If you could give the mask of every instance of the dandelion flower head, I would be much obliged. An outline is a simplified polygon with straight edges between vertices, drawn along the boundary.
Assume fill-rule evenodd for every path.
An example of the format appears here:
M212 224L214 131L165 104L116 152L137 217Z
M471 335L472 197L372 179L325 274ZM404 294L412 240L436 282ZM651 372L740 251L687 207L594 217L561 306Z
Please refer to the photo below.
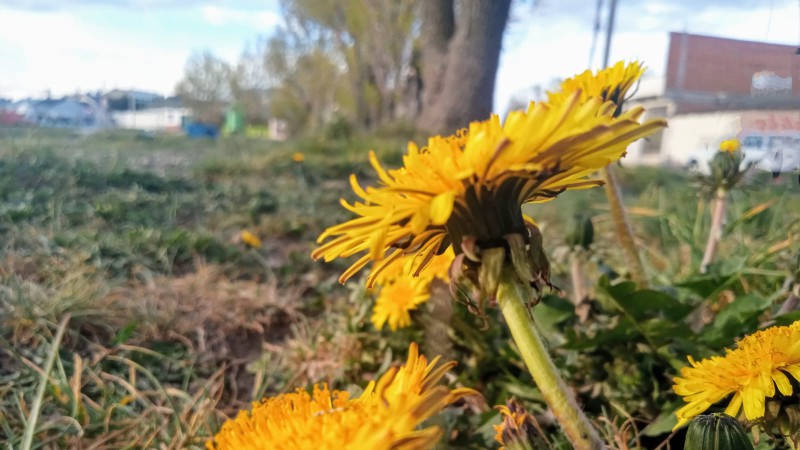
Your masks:
M449 137L433 136L422 149L411 142L400 169L385 169L372 151L369 159L380 181L377 186L362 187L353 175L350 179L352 188L359 200L353 203L342 200L342 205L356 217L327 229L318 239L319 246L312 254L313 258L327 261L361 255L339 278L344 282L372 262L368 285L373 286L384 270L410 257L412 275L419 276L428 270L432 260L451 247L458 257L466 247L486 248L507 247L510 237L518 236L525 242L530 237L528 220L522 214L521 205L551 200L565 190L597 186L600 181L587 178L590 174L623 156L629 144L666 126L666 122L658 119L640 123L644 109L637 106L622 114L616 114L617 105L598 96L587 97L581 88L567 93L557 102L531 103L527 111L512 111L502 123L497 115L484 121L470 123L469 128ZM607 78L602 83L615 83Z
M734 153L740 150L740 141L735 138L731 138L733 139L728 139L721 142L719 147L722 152Z
M430 362L418 352L418 345L411 343L407 363L398 369L393 368L377 380L370 383L360 397L354 399L345 391L329 390L326 385L316 385L311 394L302 389L254 403L250 411L241 411L236 418L226 422L213 440L207 443L208 450L360 450L364 449L385 450L395 449L420 450L433 448L441 434L441 430L433 426L419 429L420 424L459 398L478 393L465 388L451 390L439 383L443 376L456 365L454 361L437 366L438 357Z
M553 103L559 103L567 100L570 94L577 91L581 92L581 97L585 100L592 97L598 97L605 101L612 101L617 105L616 114L620 113L628 92L645 72L645 67L639 62L626 63L620 60L613 66L593 72L589 69L572 78L568 78L561 83L560 90L555 92L548 92L548 102Z
M431 293L431 285L435 279L449 281L448 270L454 258L452 250L448 250L444 253L433 258L425 274L415 277L409 273L412 261L409 257L404 264L395 264L392 270L385 271L377 283L378 294L371 318L373 325L379 330L387 323L392 331L410 326L411 322L410 312L417 309L418 305L425 303L429 300Z
M683 367L680 376L675 378L673 390L688 403L676 412L679 421L677 426L681 426L716 403L732 395L724 413L736 417L742 408L746 419L753 421L764 417L766 401L778 394L788 396L793 394L793 379L800 382L800 320L788 326L778 326L759 331L742 339L734 350L726 350L725 356L713 356L698 362L689 357L690 367Z
M254 248L260 248L262 244L261 240L258 236L251 232L247 230L240 231L240 238L243 243L249 247Z

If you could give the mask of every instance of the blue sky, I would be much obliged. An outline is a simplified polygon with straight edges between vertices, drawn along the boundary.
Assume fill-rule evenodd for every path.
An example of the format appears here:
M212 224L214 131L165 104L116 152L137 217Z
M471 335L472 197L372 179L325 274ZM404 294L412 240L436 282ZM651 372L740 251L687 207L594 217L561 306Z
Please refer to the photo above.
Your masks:
M208 2L191 0L117 0L113 2L94 0L0 0L0 96L18 98L29 95L40 95L48 89L55 95L99 89L136 88L169 94L181 76L184 64L192 52L208 50L234 63L247 44L274 31L281 19L277 0L248 0ZM617 32L612 45L612 59L641 59L649 66L651 75L663 74L669 30L789 44L800 44L800 5L794 0L618 0ZM502 113L512 95L536 84L546 88L553 79L581 71L588 65L596 0L516 1L505 39L496 92L496 110ZM595 68L601 61L603 43L601 35L593 62Z

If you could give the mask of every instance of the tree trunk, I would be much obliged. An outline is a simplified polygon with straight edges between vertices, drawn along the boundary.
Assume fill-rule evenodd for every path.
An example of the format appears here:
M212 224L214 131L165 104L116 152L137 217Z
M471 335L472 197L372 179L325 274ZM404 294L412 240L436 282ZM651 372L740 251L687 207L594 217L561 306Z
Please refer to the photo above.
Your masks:
M459 2L456 9L453 0L425 0L421 2L422 24L421 32L422 42L422 60L423 97L422 112L418 119L418 128L433 133L449 133L469 125L469 121L487 119L492 112L494 88L503 35L509 14L511 0L467 0Z

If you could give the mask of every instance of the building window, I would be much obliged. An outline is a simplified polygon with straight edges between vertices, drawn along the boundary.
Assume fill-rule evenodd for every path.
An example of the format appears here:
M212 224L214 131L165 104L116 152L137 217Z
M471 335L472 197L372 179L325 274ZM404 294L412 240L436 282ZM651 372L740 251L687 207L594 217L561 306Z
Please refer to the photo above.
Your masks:
M747 136L742 143L742 147L749 149L761 149L763 146L763 137L759 136Z
M663 136L663 128L657 132L644 139L644 143L642 149L642 153L649 155L659 154L661 151ZM647 120L661 118L666 118L667 114L667 106L655 107L647 110L646 118Z

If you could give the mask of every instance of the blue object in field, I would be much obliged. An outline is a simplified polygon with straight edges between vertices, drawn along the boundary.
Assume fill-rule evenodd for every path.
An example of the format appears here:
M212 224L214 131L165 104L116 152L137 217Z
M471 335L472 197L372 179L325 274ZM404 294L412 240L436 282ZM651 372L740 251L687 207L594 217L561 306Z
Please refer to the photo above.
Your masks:
M205 138L216 139L219 134L218 126L206 124L193 122L185 125L184 129L188 137L193 138Z

